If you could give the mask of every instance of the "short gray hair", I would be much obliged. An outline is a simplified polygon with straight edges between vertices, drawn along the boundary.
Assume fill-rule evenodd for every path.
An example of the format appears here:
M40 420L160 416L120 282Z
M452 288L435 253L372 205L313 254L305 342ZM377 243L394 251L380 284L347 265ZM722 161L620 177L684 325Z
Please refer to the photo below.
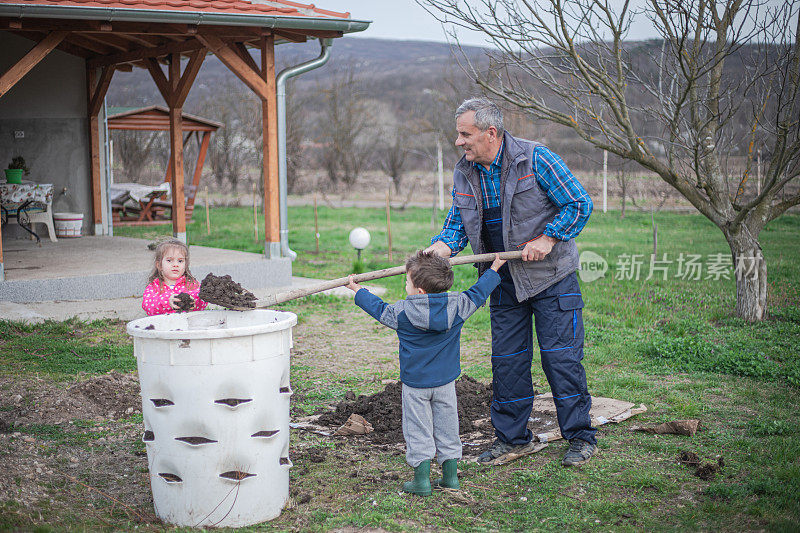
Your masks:
M502 111L497 105L487 98L483 97L476 97L465 100L458 108L455 113L456 120L463 114L469 111L475 111L474 124L480 131L485 131L492 127L496 129L498 137L502 136L504 131Z

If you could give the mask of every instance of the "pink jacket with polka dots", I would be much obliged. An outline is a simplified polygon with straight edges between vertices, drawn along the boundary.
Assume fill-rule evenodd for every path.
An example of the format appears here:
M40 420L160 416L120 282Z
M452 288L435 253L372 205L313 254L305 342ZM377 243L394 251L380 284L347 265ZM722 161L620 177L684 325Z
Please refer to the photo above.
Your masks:
M163 314L175 313L177 311L171 307L169 303L170 297L184 292L190 294L195 302L195 307L193 310L202 310L206 308L208 303L200 299L198 295L200 288L199 283L195 283L191 288L188 287L184 276L179 278L174 286L167 285L158 279L151 282L146 288L143 295L142 307L148 316Z

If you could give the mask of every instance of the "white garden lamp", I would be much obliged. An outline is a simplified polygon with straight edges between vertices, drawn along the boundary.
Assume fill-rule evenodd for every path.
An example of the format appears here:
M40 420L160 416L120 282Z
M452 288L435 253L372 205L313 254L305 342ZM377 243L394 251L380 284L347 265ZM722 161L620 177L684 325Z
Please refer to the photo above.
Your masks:
M360 260L362 250L367 247L370 241L370 234L365 228L361 227L356 227L350 232L349 237L349 242L357 251L358 257L359 262Z

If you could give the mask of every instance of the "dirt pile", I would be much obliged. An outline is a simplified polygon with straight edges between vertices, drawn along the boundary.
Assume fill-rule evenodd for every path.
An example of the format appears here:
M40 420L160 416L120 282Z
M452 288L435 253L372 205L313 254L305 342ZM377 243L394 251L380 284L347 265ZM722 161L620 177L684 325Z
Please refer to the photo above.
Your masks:
M233 281L230 275L217 276L210 273L202 280L199 293L199 298L207 302L230 308L254 308L256 298L253 293L245 289L239 284Z
M0 402L2 406L2 425L7 432L14 426L33 424L56 424L75 419L91 420L96 419L117 419L141 410L138 379L135 373L127 374L112 372L107 374L92 377L70 386L65 389L43 381L37 381L37 386L26 390L17 390L13 387L6 388L10 393L6 399Z
M377 443L384 444L403 442L402 425L402 383L394 382L387 385L383 391L372 395L361 395L356 398L354 394L348 393L347 397L351 398L337 404L334 411L326 411L322 413L317 424L336 428L344 424L352 413L359 414L372 424L374 431L365 437ZM456 381L456 391L458 402L460 433L470 433L477 429L475 421L485 419L489 416L489 407L492 397L492 385L485 385L466 375Z

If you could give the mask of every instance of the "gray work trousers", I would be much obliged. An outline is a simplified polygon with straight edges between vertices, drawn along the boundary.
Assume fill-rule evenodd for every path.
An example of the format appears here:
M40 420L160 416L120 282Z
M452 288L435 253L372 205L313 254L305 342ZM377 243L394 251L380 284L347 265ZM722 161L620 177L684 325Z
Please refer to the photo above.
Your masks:
M407 463L415 469L423 461L436 458L440 464L449 459L460 459L462 455L462 445L460 439L455 380L442 386L430 388L415 388L402 384L402 427L407 450L406 455Z

